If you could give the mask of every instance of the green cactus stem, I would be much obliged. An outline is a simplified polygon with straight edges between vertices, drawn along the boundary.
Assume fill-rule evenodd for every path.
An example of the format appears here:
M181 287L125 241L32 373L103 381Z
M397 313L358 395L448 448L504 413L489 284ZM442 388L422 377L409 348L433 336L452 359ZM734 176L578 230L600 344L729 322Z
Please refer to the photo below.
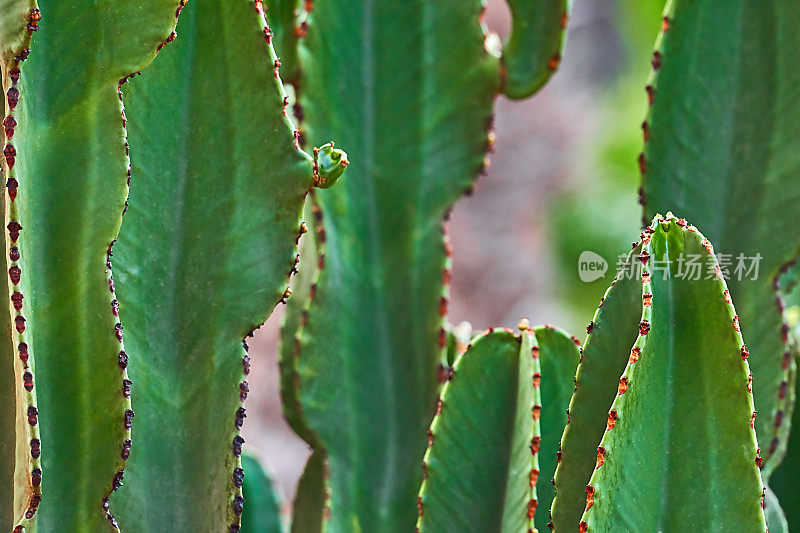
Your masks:
M778 514L778 510L784 513L790 532L800 527L800 510L793 502L800 501L800 487L798 487L797 479L800 474L800 463L797 459L800 455L800 426L800 410L792 408L791 424L784 424L791 433L788 438L785 453L788 460L783 461L771 475L768 482L769 488L773 490L776 498L767 500L767 513L768 517L773 513ZM791 334L792 340L791 344L794 357L791 363L792 367L789 380L785 392L786 400L789 405L794 407L797 396L796 367L797 357L797 333L795 329ZM774 533L775 527L770 522L770 531ZM785 507L781 509L779 500L785 503Z
M604 432L608 411L618 391L618 380L626 367L630 349L636 339L637 327L641 314L641 282L626 274L631 271L642 248L636 248L606 292L587 330L588 334L582 352L581 360L576 373L574 393L569 405L569 421L565 428L559 449L562 456L555 473L554 482L556 494L551 509L551 517L556 531L575 531L585 508L586 497L585 486L596 465L596 451Z
M606 352L606 360L627 359L627 366L617 382L617 394L605 418L594 421L606 430L594 455L596 464L585 488L585 510L579 524L579 531L685 531L691 527L707 531L766 531L763 503L764 490L759 469L761 461L754 425L756 415L751 391L752 375L747 361L749 353L739 330L738 319L711 243L683 220L669 215L665 219L658 215L642 235L641 248L628 259L641 262L641 272L634 273L640 287L638 337L627 352ZM694 278L685 269L685 257L700 255L703 265L709 265L715 276ZM556 531L573 530L575 523L555 523ZM586 408L573 399L569 412ZM578 374L577 390L582 388L583 367ZM562 464L572 460L562 448ZM566 431L579 431L570 424Z
M421 478L418 466L439 385L437 377L447 339L444 323L448 299L449 261L440 221L486 167L485 153L491 144L492 103L504 85L500 59L486 51L486 36L480 21L484 6L480 0L413 1L400 3L353 0L316 0L306 18L307 30L300 42L300 101L307 139L317 146L331 138L353 150L346 183L316 195L325 215L326 255L305 325L299 333L298 372L302 413L327 455L330 472L330 531L408 531L416 521L414 506ZM561 32L561 11L550 23ZM514 58L523 53L521 46L509 55ZM556 51L548 44L548 58Z
M108 496L121 485L133 414L129 397L130 383L117 358L124 350L108 254L118 231L127 192L128 164L123 116L118 89L121 80L146 66L175 26L176 0L154 0L145 5L130 0L91 2L44 0L38 3L11 2L3 5L3 88L5 95L5 224L9 232L4 253L8 256L15 356L28 362L39 406L27 406L28 425L37 425L41 438L22 431L18 436L17 453L24 447L34 463L42 449L41 507L38 489L27 495L20 530L31 531L33 517L41 531L105 531L117 529L115 521L108 511ZM32 397L23 374L17 398ZM20 467L33 481L30 459L21 457ZM9 37L15 23L20 30Z
M767 486L765 490L764 499L764 511L767 525L770 533L789 533L790 530L787 519L781 507L777 497L774 493L771 488Z
M419 495L417 529L422 533L473 531L492 532L513 532L526 531L532 526L536 503L535 480L539 473L538 456L540 443L539 422L541 403L538 382L541 378L536 341L532 331L523 325L521 337L508 330L489 331L475 339L467 350L456 362L451 379L443 388L435 417L428 433L428 449L423 460L424 479Z
M307 27L305 19L306 12L311 10L313 6L313 0L268 0L264 8L267 14L270 25L275 34L274 45L281 62L281 78L288 83L296 83L299 77L298 40L305 34ZM301 1L304 7L301 9Z
M324 529L326 509L328 498L326 486L327 468L323 452L315 451L309 458L298 484L296 496L294 501L291 528L291 533L321 533Z
M2 360L0 371L0 480L4 489L0 498L0 528L11 530L15 528L29 531L33 529L33 520L41 495L42 470L38 446L32 449L30 444L39 442L38 409L34 379L35 371L34 359L26 352L19 353L18 347L26 338L24 331L20 332L16 326L16 321L24 318L21 310L24 279L19 276L19 259L17 246L19 232L11 239L12 220L19 219L18 210L9 196L3 194L2 204L4 215L3 225L8 226L9 234L3 233L4 268L9 274L1 292L7 306L2 319L3 338L0 342L0 356ZM38 27L40 13L34 1L15 1L2 6L3 13L0 17L0 45L4 90L16 84L11 77L11 69L18 68L22 52L29 48L33 31L27 28ZM10 107L4 97L3 128L0 132L3 147L9 146L13 148L19 110ZM2 168L3 183L18 175L14 165L14 153ZM29 417L29 411L36 419Z
M429 446L423 465L425 476L420 493L418 529L422 532L459 531L515 532L547 527L547 511L554 495L549 482L556 468L556 451L567 416L566 410L573 388L573 378L580 355L577 340L552 326L531 328L524 319L520 324L521 336L514 335L506 330L498 330L478 336L456 363L448 382L444 385L437 415L429 431Z
M307 318L308 308L315 291L320 269L324 263L325 235L322 226L322 213L315 200L315 194L313 190L305 203L303 217L305 222L302 228L303 234L300 239L298 271L292 281L292 297L287 306L281 329L281 341L279 347L279 362L280 390L284 416L295 433L313 447L317 447L316 435L307 425L302 413L300 394L300 378L298 372L298 358L300 354L300 340L299 335Z
M576 369L581 357L580 341L571 335L550 325L545 325L534 329L539 349L539 360L541 368L541 384L540 389L542 410L540 419L541 451L538 455L539 467L539 481L536 488L539 509L534 516L536 529L542 532L548 531L549 513L555 494L553 482L558 462L558 452L563 430L569 419L569 405L574 389Z
M300 218L304 199L314 182L314 158L301 151L286 109L288 100L278 75L279 62L272 46L272 32L266 24L261 2L216 0L190 3L182 10L176 41L162 50L150 69L124 86L133 161L130 202L114 252L120 295L120 313L128 328L129 372L137 387L138 436L124 490L115 506L127 531L225 531L238 529L243 506L241 483L237 483L243 439L239 433L244 421L250 363L243 340L265 321L275 305L289 297L288 281L296 263L296 241L303 228ZM338 169L333 161L327 170L332 181Z
M786 217L800 201L800 158L796 148L800 140L800 64L796 55L785 52L800 47L800 4L779 0L762 2L717 0L699 2L671 0L665 10L663 29L653 56L653 74L647 90L651 108L644 124L645 146L640 160L645 218L669 210L694 222L715 245L731 272L727 282L738 308L745 338L751 352L750 362L755 376L753 391L758 416L757 433L764 456L764 473L767 478L782 456L781 424L788 421L779 393L788 379L790 354L780 299L777 304L773 283L783 266L795 258L800 244L800 228L786 222ZM757 280L751 273L740 279L735 270L741 255L747 268L759 256Z
M245 509L243 513L240 533L283 533L280 517L280 503L274 488L274 484L257 459L251 455L245 453L242 457L242 467L245 474L242 483L242 490L245 503Z
M525 98L540 89L559 67L565 38L569 7L569 0L507 0L512 16L512 29L502 51L502 61L505 78L503 90L505 95L513 99Z

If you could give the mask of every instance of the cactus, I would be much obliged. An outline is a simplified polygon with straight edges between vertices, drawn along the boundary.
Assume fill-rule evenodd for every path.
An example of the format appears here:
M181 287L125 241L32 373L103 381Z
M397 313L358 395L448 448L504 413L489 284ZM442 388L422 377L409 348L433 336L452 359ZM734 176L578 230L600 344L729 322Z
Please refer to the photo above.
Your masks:
M483 7L479 0L405 3L317 0L306 17L307 29L298 49L301 73L298 88L306 138L315 143L331 137L349 147L354 162L345 183L316 195L324 214L325 256L305 325L283 341L298 346L297 368L302 413L320 448L326 450L330 473L330 531L395 531L411 529L417 517L413 507L422 475L418 467L437 389L437 370L446 338L443 317L446 312L449 266L440 223L459 196L469 188L484 166L494 97L505 87L509 96L522 97L539 87L557 66L566 13L563 2L510 2L517 29L501 61L484 49L486 36L479 21ZM290 305L305 306L306 302L290 301Z
M282 341L279 348L280 389L284 417L296 434L312 446L317 446L316 436L304 420L300 398L298 366L299 350L299 340L294 337L307 318L309 300L316 288L316 283L324 256L325 237L324 231L319 224L322 215L312 190L304 209L305 233L300 242L298 272L292 281L292 298L286 310L281 328Z
M278 63L260 3L217 1L194 2L183 8L178 26L181 37L162 51L151 67L124 87L133 162L130 202L114 252L121 303L120 316L127 326L130 357L128 369L136 388L138 438L128 468L128 480L116 506L121 520L133 531L188 531L237 529L243 507L240 458L243 440L239 433L246 415L243 403L248 393L249 358L243 340L265 321L272 308L291 294L286 285L296 262L295 240L304 229L300 219L304 198L312 186L333 183L348 162L341 152L326 146L312 156L300 151L286 112L287 101L278 74ZM166 110L154 115L153 108Z
M711 243L680 218L656 216L635 244L626 266L643 265L634 278L619 274L590 324L586 344L551 326L490 331L470 341L471 327L446 325L450 249L439 224L485 165L493 100L499 92L520 99L539 89L560 63L566 2L508 0L514 27L502 50L483 32L480 0L387 2L334 0L272 3L276 33L267 24L263 0L112 2L0 2L0 57L4 95L4 242L8 277L0 385L0 527L15 531L125 531L281 531L280 504L257 460L242 454L249 360L246 340L280 302L293 294L283 327L280 366L284 408L291 427L313 447L294 502L292 533L402 531L535 531L545 529L550 508L555 531L681 531L694 528L783 532L793 527L777 500L792 503L794 473L798 442L789 433L795 395L797 341L781 300L798 298L797 230L784 229L778 212L797 199L791 184L799 165L790 146L797 140L795 69L779 48L794 42L800 8L775 0L769 11L744 1L670 2L656 53L641 165L646 212L672 208L701 222L724 253L763 254L763 280L727 283ZM295 84L307 132L295 131L279 66ZM697 255L713 275L708 279L684 280L680 254ZM686 78L716 89L720 99L703 106ZM347 180L331 190L350 162L330 137L355 150ZM321 147L303 152L304 135ZM743 206L750 206L754 221L743 222ZM729 202L707 193L723 187Z
M572 388L572 377L579 359L579 350L574 338L550 326L531 329L525 320L519 325L523 335L518 336L507 330L490 331L476 338L455 364L452 375L441 394L436 416L428 433L429 447L423 463L425 477L420 490L418 528L420 532L455 531L523 531L533 527L546 527L547 515L536 510L549 508L553 492L548 483L537 484L537 480L552 479L556 464L555 450L567 417L565 412Z
M756 440L748 351L742 340L738 318L710 243L694 227L669 216L664 220L659 217L644 231L639 258L642 264L639 335L630 350L593 354L628 361L606 421L594 421L607 427L596 453L596 465L586 488L586 506L580 526L581 531L606 531L622 525L630 531L682 531L688 529L766 531L766 526L761 501L763 488L759 468L762 462ZM693 254L702 255L704 264L711 264L718 274L714 278L695 280L681 272L683 257ZM574 440L582 439L580 430L567 426L564 439L574 431ZM571 414L586 408L576 399L570 405ZM558 522L554 512L555 527L568 530L574 524ZM577 390L582 389L583 366L577 374ZM562 465L573 459L563 448ZM559 471L555 483L559 489Z
M787 441L785 452L785 459L769 478L768 496L774 490L774 495L767 499L767 510L768 518L771 513L780 515L779 510L784 512L787 526L782 529L776 529L771 525L771 531L794 531L800 524L800 513L797 508L792 502L796 502L800 497L797 482L800 467L800 463L797 459L800 455L800 436L795 428L800 427L800 410L793 408L790 423L783 424L787 431L794 429ZM794 406L797 396L796 372L792 371L789 375L789 380L785 391L787 404ZM791 334L792 342L793 360L791 364L796 365L798 355L797 346L797 333L795 329ZM778 500L790 503L781 510Z
M546 327L518 338L508 331L494 331L477 338L455 364L450 382L445 385L430 432L419 504L418 531L521 531L544 527L544 518L534 524L538 505L550 503L538 495L539 482L551 474L539 459L552 457L557 493L551 509L554 531L682 531L688 528L766 531L765 499L772 531L785 531L783 518L772 493L762 485L760 448L756 444L751 374L736 312L710 242L682 219L657 216L645 232L598 310L580 360L567 421L559 407L559 395L564 402L579 351L567 335ZM681 271L683 254L698 254L718 275L696 280ZM548 373L544 362L554 369L550 392L545 395ZM559 428L567 423L555 465ZM635 308L635 314L620 311ZM630 268L641 263L641 271Z
M324 453L316 450L309 458L297 486L297 493L294 501L291 528L291 533L319 533L323 531L327 500L326 480L327 474Z
M134 1L74 2L76 1L4 2L2 17L2 68L6 115L3 171L6 185L4 201L9 300L7 311L15 326L6 335L3 353L15 360L19 434L15 444L3 443L4 450L15 448L18 459L12 523L21 531L31 531L34 518L41 531L103 531L116 527L108 508L108 495L120 485L132 415L125 373L116 363L121 347L121 333L107 252L119 228L126 195L128 168L118 87L121 79L145 67L175 25L175 0L153 0L145 7ZM13 492L5 486L2 492L4 500ZM9 519L5 500L3 519Z
M285 109L287 99L277 75L277 62L260 3L239 2L238 7L206 2L183 9L186 1L155 1L143 5L128 1L87 5L71 2L7 2L1 7L0 40L6 115L4 125L6 245L10 326L0 375L12 394L0 412L0 474L4 486L0 519L16 531L97 531L117 529L108 496L121 486L132 443L131 378L139 383L140 452L133 455L126 491L114 507L132 530L197 530L238 525L241 508L240 437L248 360L239 345L285 294L305 194L313 185L331 186L348 162L343 153L326 144L312 156L301 152ZM136 158L132 202L118 246L120 307L111 275L112 249L124 213L130 177L128 135ZM128 84L175 36L176 18L184 10L186 38L163 52L151 74ZM131 326L131 358L123 345L120 311ZM212 99L225 116L206 113ZM126 116L122 109L123 91L130 100ZM213 32L223 24L225 40ZM214 291L198 291L201 282Z
M781 420L790 420L790 406L778 395L793 369L781 304L773 288L782 269L796 257L800 241L800 230L785 223L785 216L800 199L800 190L795 186L800 170L800 159L795 148L800 139L800 109L794 104L800 96L800 74L794 57L779 51L798 47L800 37L795 28L800 21L800 5L780 0L757 4L744 0L695 2L672 0L665 9L663 29L653 56L653 77L647 88L651 107L645 124L645 148L640 160L646 218L668 209L700 226L719 251L732 257L731 273L740 254L748 258L761 254L758 279L739 280L733 275L728 283L738 307L755 377L753 392L758 415L757 432L764 455L764 475L769 476L779 462L786 441Z
M576 527L585 506L585 486L596 464L596 452L605 428L602 420L607 418L610 406L618 390L618 382L628 362L627 356L636 339L637 328L630 325L638 323L641 317L641 306L637 304L641 297L641 288L636 280L629 277L623 277L615 280L605 294L593 319L587 329L589 333L584 345L573 397L571 401L569 429L563 435L559 450L567 459L558 464L555 479L556 496L551 511L553 524L557 527L567 523L567 529ZM630 259L622 268L622 272L628 271L633 266ZM618 354L613 359L605 354Z
M775 500L762 484L760 451L756 443L751 375L737 317L710 242L683 220L671 216L654 218L598 310L580 360L567 421L559 404L565 401L579 350L566 334L546 327L518 338L508 331L491 332L473 341L466 353L457 360L450 383L446 384L430 432L419 504L419 531L517 531L544 527L545 518L533 525L538 505L550 503L538 495L539 483L552 473L539 459L551 457L557 493L551 509L554 531L682 531L690 527L766 531L764 499ZM680 271L682 254L697 254L719 274L713 278L695 280ZM782 517L774 504L770 518L773 531L780 531ZM554 369L550 392L545 395L548 373L544 362ZM555 466L559 427L566 426ZM641 272L630 268L642 262ZM638 313L620 313L630 307Z
M273 483L256 458L246 453L242 457L242 467L245 473L242 488L243 496L246 502L259 502L258 506L253 506L242 516L241 533L283 533L280 517L280 504L273 487Z
M755 441L752 379L748 364L748 350L743 343L738 319L710 242L685 222L670 215L664 220L659 215L645 231L621 273L631 273L631 266L642 262L641 277L619 276L606 294L590 327L576 379L576 390L570 405L570 419L561 441L561 460L555 475L556 496L551 510L555 531L568 531L580 523L581 531L607 531L611 524L623 524L630 531L658 530L681 531L692 525L707 529L727 526L755 531L765 529L762 507L761 452ZM684 257L693 254L701 256L703 266L710 265L715 273L714 279L692 279L680 271ZM712 495L715 503L704 501L703 494Z
M529 501L535 501L535 486L529 482L538 470L537 456L531 452L538 451L538 429L537 410L542 407L536 380L541 375L536 355L538 351L533 335L527 333L519 337L510 331L490 331L474 340L467 352L457 360L451 380L444 388L428 436L429 447L423 462L424 479L420 493L418 530L422 532L453 531L525 531L532 522L528 513Z

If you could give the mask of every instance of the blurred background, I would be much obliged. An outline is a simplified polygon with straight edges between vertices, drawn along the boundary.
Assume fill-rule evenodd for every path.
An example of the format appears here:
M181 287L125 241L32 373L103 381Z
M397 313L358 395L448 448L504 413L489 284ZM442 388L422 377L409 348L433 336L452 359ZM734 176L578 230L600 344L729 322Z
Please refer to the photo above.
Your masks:
M630 243L638 238L641 211L637 203L639 176L636 160L642 146L640 126L646 111L645 85L649 76L653 46L660 27L664 0L573 0L566 48L559 72L539 94L521 103L498 98L495 116L496 143L489 174L479 180L474 194L459 201L447 226L453 250L450 323L469 321L477 331L492 326L514 327L523 315L535 324L550 323L563 327L580 339L615 271L618 256L630 251ZM283 420L278 389L277 347L283 308L278 309L250 343L252 366L244 436L249 447L270 470L285 503L291 501L309 450ZM584 284L577 275L578 256L586 250L599 254L610 264L604 277ZM504 0L489 0L486 21L491 31L505 37L511 22Z

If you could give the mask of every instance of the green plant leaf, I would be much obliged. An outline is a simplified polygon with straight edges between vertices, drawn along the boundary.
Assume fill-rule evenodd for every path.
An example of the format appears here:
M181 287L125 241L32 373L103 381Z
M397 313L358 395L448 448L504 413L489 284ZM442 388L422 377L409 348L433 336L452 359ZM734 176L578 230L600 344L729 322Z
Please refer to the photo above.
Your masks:
M513 18L511 31L502 51L502 58L505 76L503 90L506 96L513 99L523 99L533 94L543 86L557 69L561 61L561 52L564 44L569 6L568 0L506 0Z
M786 216L800 200L800 153L795 149L800 141L800 107L794 104L800 97L800 66L796 55L784 52L800 46L800 3L777 0L756 3L745 0L713 0L701 2L672 0L665 11L666 19L653 61L655 72L647 91L652 104L646 123L646 143L641 162L646 200L645 217L670 210L692 222L702 229L730 265L729 287L737 306L755 377L753 389L758 416L756 429L764 457L764 472L767 477L777 464L780 424L776 424L780 408L778 395L783 382L789 379L783 362L789 359L783 318L775 303L773 280L785 264L796 257L800 239L800 228L786 222ZM759 255L757 280L750 273L740 279L736 270L741 255L745 269L751 266Z
M115 529L114 519L107 513L107 497L121 482L131 414L126 373L117 364L122 337L107 254L119 228L126 195L128 162L118 86L121 79L146 67L174 27L177 0L79 2L43 0L25 17L22 2L6 2L3 6L1 37L5 100L10 119L4 119L6 137L4 170L6 182L5 223L10 236L5 252L21 280L9 275L20 309L14 309L13 345L19 355L37 363L31 379L36 385L38 408L28 406L28 419L36 420L41 436L20 434L16 449L35 459L42 449L42 492L45 496L37 513L38 493L28 494L25 516L35 518L40 530L95 532ZM28 531L33 527L28 519L18 524Z
M481 0L412 1L403 3L350 0L317 0L309 17L309 28L299 50L304 75L301 94L307 138L317 146L332 138L347 148L352 161L345 179L334 188L317 192L324 213L327 254L302 335L298 366L303 414L328 455L331 500L329 528L331 532L409 531L416 521L415 503L421 478L420 462L438 388L437 373L446 339L442 315L447 303L442 281L447 261L440 220L483 168L492 104L501 82L498 60L486 53L480 20Z
M324 514L327 501L326 476L326 466L323 452L315 451L309 458L298 484L296 496L294 501L291 533L322 533L324 526Z
M246 453L241 460L244 473L242 488L245 504L245 508L241 522L240 533L283 533L280 517L280 503L275 491L272 481L256 458Z
M643 239L639 335L630 352L632 356L618 383L618 393L607 418L606 430L596 454L597 464L587 487L587 506L580 525L580 531L685 531L693 527L705 531L767 531L762 504L761 458L756 441L750 370L746 360L748 354L737 325L736 314L722 275L695 280L684 267L686 257L697 255L720 272L710 243L693 227L668 215L666 220L657 217Z
M540 443L538 412L542 409L535 375L540 373L535 338L532 331L523 333L521 337L508 330L489 331L473 341L467 350L456 362L452 378L443 388L437 414L429 431L429 447L423 462L425 478L420 491L418 530L423 533L477 531L486 532L524 532L531 526L536 502L535 479L538 474L537 455Z
M133 165L130 203L115 251L122 316L129 331L130 373L136 387L137 435L124 489L115 506L127 531L225 531L238 525L242 492L234 481L243 439L238 435L244 414L249 362L241 341L267 318L274 306L283 298L294 261L303 200L313 181L311 157L295 148L291 124L282 112L285 94L275 69L275 53L265 40L263 12L254 12L250 1L192 1L181 13L178 40L163 49L149 70L124 87Z

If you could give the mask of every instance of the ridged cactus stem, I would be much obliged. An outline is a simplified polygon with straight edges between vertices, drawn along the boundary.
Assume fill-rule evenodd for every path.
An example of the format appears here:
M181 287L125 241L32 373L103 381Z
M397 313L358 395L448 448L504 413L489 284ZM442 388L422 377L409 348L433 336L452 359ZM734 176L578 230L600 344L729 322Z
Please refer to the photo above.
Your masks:
M354 161L343 184L330 191L319 191L317 199L325 214L327 250L303 331L288 326L284 344L299 342L297 373L304 425L314 431L318 450L326 450L330 472L330 531L404 531L414 526L413 506L421 479L417 468L439 383L437 377L447 343L445 316L448 307L449 251L441 223L461 195L472 190L476 177L486 171L492 141L492 104L504 86L503 65L481 21L486 7L481 0L412 1L403 3L347 0L316 0L305 15L304 36L299 40L300 78L296 85L305 132L312 145L331 138L347 147ZM507 89L532 91L553 71L538 56L553 57L562 41L563 2L550 2L558 7L541 11L516 35L538 49L534 53L511 46L505 57ZM528 4L513 2L516 17L533 17ZM537 35L544 25L557 31ZM524 75L509 82L511 72Z
M302 345L301 336L308 317L309 308L313 301L317 288L317 281L325 263L326 240L323 215L312 190L307 199L304 210L304 222L300 239L298 271L293 280L293 299L287 309L281 329L281 341L279 355L280 389L284 415L287 421L296 434L314 448L318 447L316 435L306 424L300 397L301 391L301 379L298 368L299 360L302 354Z
M768 478L785 451L788 419L785 393L793 367L787 339L788 330L777 279L796 258L800 247L800 231L785 223L785 213L790 212L800 199L800 159L795 148L800 140L800 109L794 104L800 97L800 71L796 55L783 53L800 45L797 27L800 22L800 7L796 3L774 0L756 4L747 0L695 2L684 0L670 0L665 7L661 32L652 57L652 74L646 89L649 108L643 125L644 149L638 160L643 180L639 198L644 207L644 224L657 212L671 211L693 221L715 245L728 276L728 285L738 306L744 336L752 353L750 363L755 374L754 397L758 412L757 435L764 454L763 471Z
M4 435L4 462L12 459L14 467L8 466L9 473L13 472L13 480L5 478L1 480L10 490L1 491L11 500L2 502L4 509L11 505L14 532L32 531L34 518L42 497L41 487L42 473L40 453L41 449L35 382L35 361L27 339L31 330L23 311L24 296L29 293L29 283L23 277L20 248L23 248L19 208L17 200L19 173L16 165L17 145L14 136L24 119L20 115L20 92L18 86L23 63L29 54L32 34L37 30L41 14L35 1L19 3L15 7L29 10L18 18L16 33L22 36L20 44L7 48L7 35L3 34L2 71L6 114L3 120L4 132L4 156L3 170L6 178L7 194L3 195L4 225L8 233L4 233L4 248L8 273L6 299L10 320L3 353L11 357L3 364L12 366L14 378L13 403L3 409L11 408L15 420L13 433ZM4 528L10 526L8 522L0 525ZM5 520L10 517L0 514Z
M509 36L502 49L503 80L503 91L506 96L513 99L525 98L541 88L560 66L568 18L569 4L568 0L506 0L512 15L512 27Z
M782 462L787 451L792 418L795 407L795 398L792 392L796 381L797 367L796 356L798 348L796 344L796 339L792 338L785 309L784 296L791 291L791 280L787 286L782 286L781 282L782 276L798 261L795 259L783 266L773 278L772 286L775 293L775 305L781 321L780 333L784 348L781 364L782 373L780 383L775 393L777 397L772 425L772 432L768 435L769 441L769 447L765 456L771 459L764 462L763 475L767 479ZM768 439L760 439L762 443Z
M419 493L417 530L422 533L434 533L470 531L514 533L546 529L552 493L546 480L552 478L556 463L556 448L566 416L565 410L572 387L572 377L580 356L579 348L573 337L549 325L533 329L524 318L519 325L520 335L509 330L491 329L474 339L456 361L441 392L435 417L428 432L428 448L423 459L423 481Z
M263 2L210 0L188 4L181 11L177 37L142 75L131 80L124 92L133 165L129 206L114 250L121 315L127 329L127 344L135 356L128 369L137 386L137 449L129 463L125 490L113 506L127 531L194 531L210 529L239 531L244 510L242 453L244 440L240 433L246 417L245 401L250 391L247 340L279 303L285 303L293 291L287 285L297 266L297 237L305 230L299 216L309 189L332 185L347 166L347 156L328 143L311 155L300 149L299 135L290 118L288 96L279 77L281 64L273 46L274 34L266 22Z
M528 532L535 529L535 520L539 502L537 488L540 471L540 459L542 435L541 426L542 401L541 386L541 379L542 375L539 354L540 350L533 330L527 319L523 319L519 325L521 344L520 352L522 356L530 352L532 365L531 370L532 403L530 416L533 422L530 446L531 458L531 466L529 476L529 494L527 506L527 522ZM509 476L509 488L513 487L513 476Z
M18 432L16 447L36 459L43 449L41 472L37 467L26 474L28 484L40 487L45 498L39 503L38 489L28 494L25 515L34 516L38 530L57 528L61 531L106 531L118 528L108 509L109 495L122 484L123 470L131 442L130 382L119 362L124 351L110 266L110 246L117 234L126 196L129 162L126 154L124 117L119 96L120 81L146 66L175 24L175 0L155 0L143 11L138 3L128 1L85 3L42 0L34 10L27 1L4 7L2 36L4 85L6 105L4 163L6 183L5 218L9 233L5 251L9 260L10 302L14 310L12 343L23 363L26 356L31 371L35 353L36 371L21 374L20 391L31 392L35 380L38 406L27 406L28 424L36 423L41 436ZM10 22L21 25L22 41L9 36ZM25 469L30 461L19 455L18 467ZM32 521L18 524L20 531L32 529Z
M562 438L561 460L555 476L557 492L552 509L555 531L603 532L622 527L626 530L678 532L694 526L709 531L765 531L764 500L765 491L760 474L761 450L757 447L749 354L739 330L738 318L711 243L685 221L668 214L666 218L657 215L629 257L628 266L641 264L641 269L628 270L608 294L593 322L577 377L576 390L570 405L570 420ZM684 261L696 254L714 277L695 277ZM613 401L589 396L585 389L591 384L606 394L606 386L614 384ZM639 308L640 314L634 319L614 311L622 306ZM638 335L630 345L622 334L638 322ZM595 441L596 430L605 431L601 440ZM612 370L625 363L621 376ZM582 463L594 464L584 471ZM598 367L611 367L607 374ZM586 415L596 413L591 422Z
M456 362L452 374L442 390L433 421L428 432L428 447L422 462L423 481L419 492L417 530L421 533L437 533L469 530L511 533L532 529L537 504L535 482L539 474L538 458L540 443L538 416L541 412L539 389L541 378L536 340L526 322L520 336L507 329L490 329L475 338L466 351ZM484 387L483 395L472 392L479 383Z
M329 515L327 485L328 469L323 452L314 451L308 460L297 486L297 492L293 504L291 528L291 533L321 533L324 529L324 525Z

